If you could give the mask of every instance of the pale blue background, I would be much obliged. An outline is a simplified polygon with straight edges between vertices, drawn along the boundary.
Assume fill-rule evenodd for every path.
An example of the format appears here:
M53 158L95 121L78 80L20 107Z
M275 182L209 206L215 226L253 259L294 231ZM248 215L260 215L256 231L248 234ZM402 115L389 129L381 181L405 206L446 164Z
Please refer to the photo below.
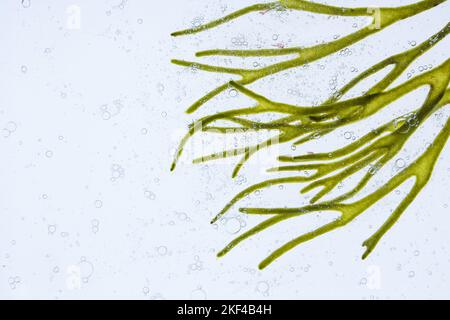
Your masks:
M363 240L371 235L404 193L384 199L349 226L293 250L263 272L255 267L272 250L297 234L325 221L317 216L303 218L273 229L238 247L223 259L217 259L214 254L234 237L233 232L249 229L258 219L241 217L235 208L216 228L208 221L233 195L244 187L268 177L261 174L268 163L247 165L235 182L229 178L234 161L193 166L189 162L189 151L174 173L169 172L172 151L193 116L183 114L188 105L228 77L185 69L170 64L170 58L193 59L195 51L217 47L238 48L239 41L250 48L279 45L309 45L348 33L367 23L365 18L331 18L307 14L255 14L213 31L189 37L171 39L170 32L200 23L254 2L201 0L190 1L98 0L73 1L3 0L0 4L0 151L0 297L49 299L90 298L186 299L191 298L226 299L274 299L345 298L368 299L401 298L450 298L449 208L450 164L449 146L443 151L430 183L366 261L360 260ZM340 85L360 71L385 57L409 48L439 30L448 20L450 8L448 4L398 24L350 48L351 54L345 52L257 83L252 88L268 93L272 98L306 105L326 99L335 82ZM447 109L432 117L399 157L408 164L422 150L450 114ZM245 201L249 205L298 205L304 202L295 187L266 191ZM424 65L437 65L448 57L450 45L448 38L410 67L407 72L417 74ZM403 98L378 117L379 122L417 107L426 92L422 90ZM225 94L198 111L198 115L226 107L244 106L248 99ZM344 133L351 130L358 137L367 125L339 131L321 144L324 148L345 143ZM347 6L406 4L413 1L355 1L344 1ZM204 59L206 61L237 66L265 62L256 59L242 60ZM387 179L396 169L391 162L375 181ZM296 150L307 152L312 144ZM344 4L340 0L325 3Z

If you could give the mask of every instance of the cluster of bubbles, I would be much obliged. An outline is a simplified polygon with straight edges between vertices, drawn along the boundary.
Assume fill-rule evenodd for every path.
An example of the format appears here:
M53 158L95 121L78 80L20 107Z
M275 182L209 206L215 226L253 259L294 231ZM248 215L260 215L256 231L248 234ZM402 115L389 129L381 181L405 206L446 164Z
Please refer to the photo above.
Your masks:
M429 70L430 70L434 67L433 66L432 64L427 64L429 65L423 65L418 67L419 72L423 72Z
M286 22L286 18L289 16L289 12L286 6L281 3L278 2L273 5L272 9L276 18L281 22L284 23Z
M203 263L198 255L197 254L194 258L194 262L189 265L189 270L192 271L199 271L203 269Z
M156 198L155 192L154 194L153 192L149 190L145 190L144 193L144 194L147 199L153 200L157 199Z
M91 230L94 234L98 233L99 229L99 225L100 223L98 219L92 219L91 222Z
M407 79L409 79L414 75L415 71L413 68L411 71L407 73Z
M253 66L254 68L263 67L266 65L258 61L254 61L253 64Z
M348 48L344 48L346 49L342 49L339 53L340 56L346 56L344 57L352 55L352 51Z
M111 181L114 182L119 179L124 177L125 171L123 167L117 164L113 164L111 167Z
M344 138L347 140L356 140L356 136L354 132L350 131L348 131L344 133Z
M255 291L265 296L268 296L269 294L270 285L269 284L267 281L261 281L257 283Z
M308 264L307 265L300 268L302 270L305 272L309 272L311 268L311 266L312 265Z
M105 104L100 107L100 109L101 115L103 120L108 120L115 116L119 114L123 107L121 100L114 100L112 104Z
M236 37L233 37L231 40L231 41L233 45L238 46L242 46L246 47L248 46L248 42L245 37L244 35L240 35Z
M416 113L413 112L403 116L399 118L394 121L394 125L395 129L403 128L398 132L402 133L406 133L409 132L410 128L417 127L419 123L419 119Z
M337 79L337 75L335 75L330 79L329 84L330 88L334 94L337 90L338 83Z
M113 7L113 8L122 10L124 9L126 4L129 1L127 0L122 0L119 4Z
M235 180L235 184L240 185L245 184L247 182L247 178L243 175L238 175Z
M202 16L200 16L193 19L191 23L193 28L199 28L203 23L205 18Z
M190 71L195 74L200 68L198 64L194 63L189 67L189 69Z
M303 97L303 94L299 89L295 88L289 88L287 91L288 94L290 95L294 95L299 97Z
M252 268L244 268L243 271L247 273L250 273L252 275L256 274L256 270Z
M12 290L16 289L17 287L21 282L21 280L19 276L15 276L13 277L9 277L8 281L9 285Z
M2 130L2 133L4 138L8 138L13 133L17 130L17 124L15 122L11 121L9 121L4 127Z
M183 212L175 212L176 217L177 215L178 220L183 221L190 222L191 220L191 219L188 215L187 213Z

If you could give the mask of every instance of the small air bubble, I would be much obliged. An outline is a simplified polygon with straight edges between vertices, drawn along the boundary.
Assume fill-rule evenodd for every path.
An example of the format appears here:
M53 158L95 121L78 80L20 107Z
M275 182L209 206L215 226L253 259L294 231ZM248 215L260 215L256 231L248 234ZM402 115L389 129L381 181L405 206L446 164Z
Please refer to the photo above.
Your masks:
M103 202L100 200L95 200L94 205L96 208L101 208L103 206Z
M23 8L29 8L31 5L31 0L22 0L22 1L21 3Z

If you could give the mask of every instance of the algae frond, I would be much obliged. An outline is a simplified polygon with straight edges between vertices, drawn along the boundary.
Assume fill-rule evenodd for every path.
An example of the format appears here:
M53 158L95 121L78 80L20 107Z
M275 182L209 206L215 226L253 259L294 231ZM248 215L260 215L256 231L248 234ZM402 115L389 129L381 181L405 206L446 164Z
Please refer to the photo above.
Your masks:
M364 120L406 95L422 87L428 88L428 94L424 102L417 110L388 121L357 140L339 149L325 153L303 154L279 157L280 165L269 169L270 172L289 172L290 176L266 180L242 191L229 201L212 220L213 224L243 198L255 191L279 184L306 184L301 188L302 193L319 190L307 206L296 208L239 208L243 214L269 216L266 220L237 237L217 254L220 258L241 242L282 221L307 214L327 211L338 212L340 216L336 220L292 240L277 249L259 264L261 270L287 252L302 243L346 225L405 182L414 178L414 184L405 197L379 229L362 244L366 249L362 257L366 258L374 249L381 238L395 223L429 181L436 162L448 139L450 132L450 119L437 135L433 143L412 163L375 191L358 200L354 199L367 185L376 172L368 170L353 189L331 200L321 201L323 197L330 193L344 180L368 167L381 169L401 151L405 144L428 118L450 102L450 59L428 71L391 88L392 84L400 77L411 64L448 35L450 31L450 23L446 24L441 30L422 43L411 49L389 57L362 72L336 92L319 106L301 106L270 100L263 95L248 89L246 85L288 69L299 67L337 52L401 20L406 19L437 6L447 0L425 0L407 6L379 8L372 24L337 40L306 48L299 47L251 50L235 50L217 49L197 52L196 57L217 56L256 57L294 55L288 60L257 69L238 69L204 64L182 60L171 60L175 64L210 72L239 75L240 79L226 83L212 90L187 109L187 113L192 113L212 98L231 86L256 102L254 106L212 113L193 122L180 144L170 170L174 169L187 141L199 131L227 134L239 131L273 130L277 132L277 139L271 139L258 144L211 154L194 159L194 164L227 157L241 156L232 173L234 178L251 156L274 143L283 144L288 142L298 145L324 136L341 127ZM281 0L275 2L252 5L221 18L195 28L174 32L173 36L189 35L211 29L247 14L265 10L297 10L320 14L343 16L373 16L373 8L345 8L298 0ZM342 99L344 95L364 80L389 66L393 68L366 92L354 98ZM258 122L247 119L248 115L278 113L282 118L264 122ZM234 126L220 127L214 124L222 119L231 122ZM306 176L302 173L306 170L312 170L313 174Z

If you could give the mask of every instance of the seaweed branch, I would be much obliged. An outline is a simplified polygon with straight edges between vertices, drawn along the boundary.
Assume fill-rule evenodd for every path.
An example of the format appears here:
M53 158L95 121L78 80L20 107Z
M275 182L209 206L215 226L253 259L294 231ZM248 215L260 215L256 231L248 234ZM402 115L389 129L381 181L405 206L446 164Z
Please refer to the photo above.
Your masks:
M241 77L217 87L193 104L186 112L192 113L206 102L226 89L231 87L252 99L256 105L219 112L202 117L189 126L189 131L182 139L171 166L173 170L187 142L198 132L221 134L256 132L263 130L276 131L276 136L257 144L204 155L192 161L198 163L237 156L241 157L231 174L234 178L251 156L265 148L289 142L297 145L322 137L338 128L361 121L377 113L403 96L421 87L429 88L426 99L418 109L391 120L345 146L330 152L279 156L280 165L267 170L276 173L285 172L291 176L269 179L255 184L243 190L230 200L210 223L216 223L229 210L241 200L256 191L282 184L302 184L301 193L317 190L306 206L295 208L240 208L241 213L269 217L254 227L232 240L217 256L222 257L243 241L285 220L316 212L339 212L339 217L331 222L299 236L279 247L260 263L259 267L263 269L294 247L346 225L407 181L414 180L412 188L380 228L362 244L366 249L362 257L366 258L374 249L380 240L395 223L429 181L438 158L450 135L450 118L438 134L432 144L411 164L373 192L359 199L356 198L376 173L398 154L417 130L432 114L450 103L450 58L437 67L390 88L394 82L412 63L449 34L450 23L446 24L441 30L416 47L389 57L365 70L351 80L319 106L300 106L271 100L261 94L249 89L246 85L273 74L303 65L334 53L363 39L395 23L441 4L446 0L426 0L406 6L379 8L372 24L340 39L316 46L252 50L235 50L217 49L197 52L197 56L220 56L257 57L294 55L293 58L258 69L228 68L181 60L171 60L178 65L196 68L203 71L236 75ZM173 36L187 35L209 30L251 13L266 10L294 10L338 16L372 16L373 10L367 7L357 8L336 7L302 0L281 0L275 2L252 5L198 27L175 32ZM364 80L391 65L391 70L366 92L356 97L343 99L348 92ZM362 170L368 170L352 189L329 200L322 200L325 196L329 196L338 185ZM264 121L251 120L250 116L272 113L280 116L276 120ZM218 121L226 121L228 125L217 125ZM305 176L304 171L313 172Z
M244 94L258 102L257 106L252 108L236 109L201 118L194 123L178 147L171 169L174 169L187 141L198 131L210 131L228 133L245 130L277 130L281 132L276 137L245 150L240 150L222 153L228 155L236 155L245 154L244 161L240 162L239 169L250 157L251 149L253 154L262 149L272 145L269 141L278 141L279 144L288 142L303 136L303 138L296 141L297 145L326 134L334 130L330 128L317 130L313 133L307 134L296 126L288 125L300 121L304 124L308 120L304 115L309 112L309 116L316 116L316 118L310 118L311 121L320 116L322 111L328 110L328 117L334 111L353 103L363 104L376 94L384 90L398 78L411 63L447 36L450 31L450 23L437 33L416 47L404 52L389 57L364 71L350 81L319 107L300 108L295 106L274 102L244 87L237 82L232 81L226 85L227 88L234 87ZM336 103L343 95L365 79L390 65L394 65L393 69L382 79L371 88L362 96L342 104ZM258 123L240 118L242 116L273 112L290 115L286 117L267 123ZM226 120L240 123L242 127L224 129L210 126L213 121ZM207 160L223 158L219 156L202 157ZM238 170L234 169L233 176L237 176ZM347 108L340 113L346 113ZM198 160L194 162L202 162Z
M401 20L411 17L445 2L447 0L426 0L410 5L398 7L387 7L374 9L370 7L360 8L339 8L307 1L295 0L281 0L271 3L254 5L240 10L225 17L202 26L173 33L173 36L186 35L203 31L231 21L237 18L252 12L271 9L283 10L288 9L292 10L312 12L321 14L351 16L373 16L373 11L377 12L371 24L353 33L339 39L327 43L304 48L299 47L270 49L248 50L234 50L218 49L196 52L196 57L218 55L248 57L253 56L274 56L295 54L294 58L258 69L243 69L221 68L221 72L240 75L239 84L246 85L273 74L309 63L339 51ZM226 89L228 85L224 84L206 94L187 109L186 113L192 113L208 101ZM172 60L173 63L184 66L197 66L200 70L215 71L217 67L180 60Z

